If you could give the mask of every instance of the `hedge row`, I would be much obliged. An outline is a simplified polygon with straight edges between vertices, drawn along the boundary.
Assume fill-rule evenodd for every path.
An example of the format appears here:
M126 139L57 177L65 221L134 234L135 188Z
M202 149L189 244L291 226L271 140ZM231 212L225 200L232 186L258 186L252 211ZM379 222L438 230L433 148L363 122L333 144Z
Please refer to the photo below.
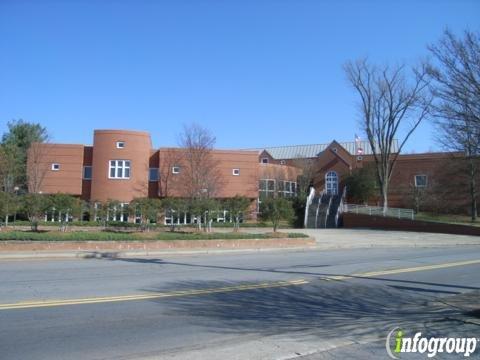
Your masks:
M198 233L176 232L146 233L133 233L99 232L40 232L18 231L11 231L7 232L0 232L0 240L60 241L105 241L114 240L118 241L159 240L198 240L221 239L231 240L242 239L255 239L282 238L286 237L291 238L303 238L308 236L302 233L270 234L228 233Z

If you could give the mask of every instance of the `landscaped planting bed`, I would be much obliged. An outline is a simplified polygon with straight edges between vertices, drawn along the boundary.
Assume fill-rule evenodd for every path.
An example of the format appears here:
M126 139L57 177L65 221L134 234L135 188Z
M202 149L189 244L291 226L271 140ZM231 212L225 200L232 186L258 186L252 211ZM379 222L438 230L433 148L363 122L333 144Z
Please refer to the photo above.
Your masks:
M121 241L176 240L213 240L217 239L228 240L255 239L295 238L304 238L309 236L301 233L256 233L228 232L203 233L201 232L143 232L127 233L104 231L95 231L84 232L80 231L70 232L47 231L43 232L19 231L5 231L0 233L0 240L14 240L37 241Z

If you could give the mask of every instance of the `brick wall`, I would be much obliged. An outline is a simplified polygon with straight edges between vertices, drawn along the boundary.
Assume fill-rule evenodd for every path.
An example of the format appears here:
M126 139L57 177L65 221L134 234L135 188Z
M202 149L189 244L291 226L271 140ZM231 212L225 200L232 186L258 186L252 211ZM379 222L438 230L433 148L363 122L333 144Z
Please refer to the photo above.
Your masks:
M343 228L367 228L388 230L407 231L454 234L467 235L473 235L480 236L480 227L432 222L402 219L398 219L389 217L373 216L358 214L345 213L343 216Z

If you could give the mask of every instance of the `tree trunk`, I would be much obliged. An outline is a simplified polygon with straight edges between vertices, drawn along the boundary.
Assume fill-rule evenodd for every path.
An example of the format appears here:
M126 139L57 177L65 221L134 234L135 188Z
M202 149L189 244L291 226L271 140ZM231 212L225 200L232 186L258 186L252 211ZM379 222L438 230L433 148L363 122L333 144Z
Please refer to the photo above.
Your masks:
M38 230L38 221L37 219L33 219L31 222L31 230L35 232L39 231Z
M385 183L383 184L382 185L382 192L383 208L382 213L383 211L383 216L386 216L388 208L388 187Z
M470 186L471 206L471 219L472 221L476 221L477 217L477 205L476 196L477 198L476 190L475 169L472 160L470 160Z

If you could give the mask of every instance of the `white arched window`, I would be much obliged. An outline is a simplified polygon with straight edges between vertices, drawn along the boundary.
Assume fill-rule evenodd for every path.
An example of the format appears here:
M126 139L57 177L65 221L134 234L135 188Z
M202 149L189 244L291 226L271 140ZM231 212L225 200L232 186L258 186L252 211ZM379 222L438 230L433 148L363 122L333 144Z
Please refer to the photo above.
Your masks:
M338 194L338 177L336 172L334 171L330 171L326 173L325 178L325 186L326 192L327 194L336 195Z

